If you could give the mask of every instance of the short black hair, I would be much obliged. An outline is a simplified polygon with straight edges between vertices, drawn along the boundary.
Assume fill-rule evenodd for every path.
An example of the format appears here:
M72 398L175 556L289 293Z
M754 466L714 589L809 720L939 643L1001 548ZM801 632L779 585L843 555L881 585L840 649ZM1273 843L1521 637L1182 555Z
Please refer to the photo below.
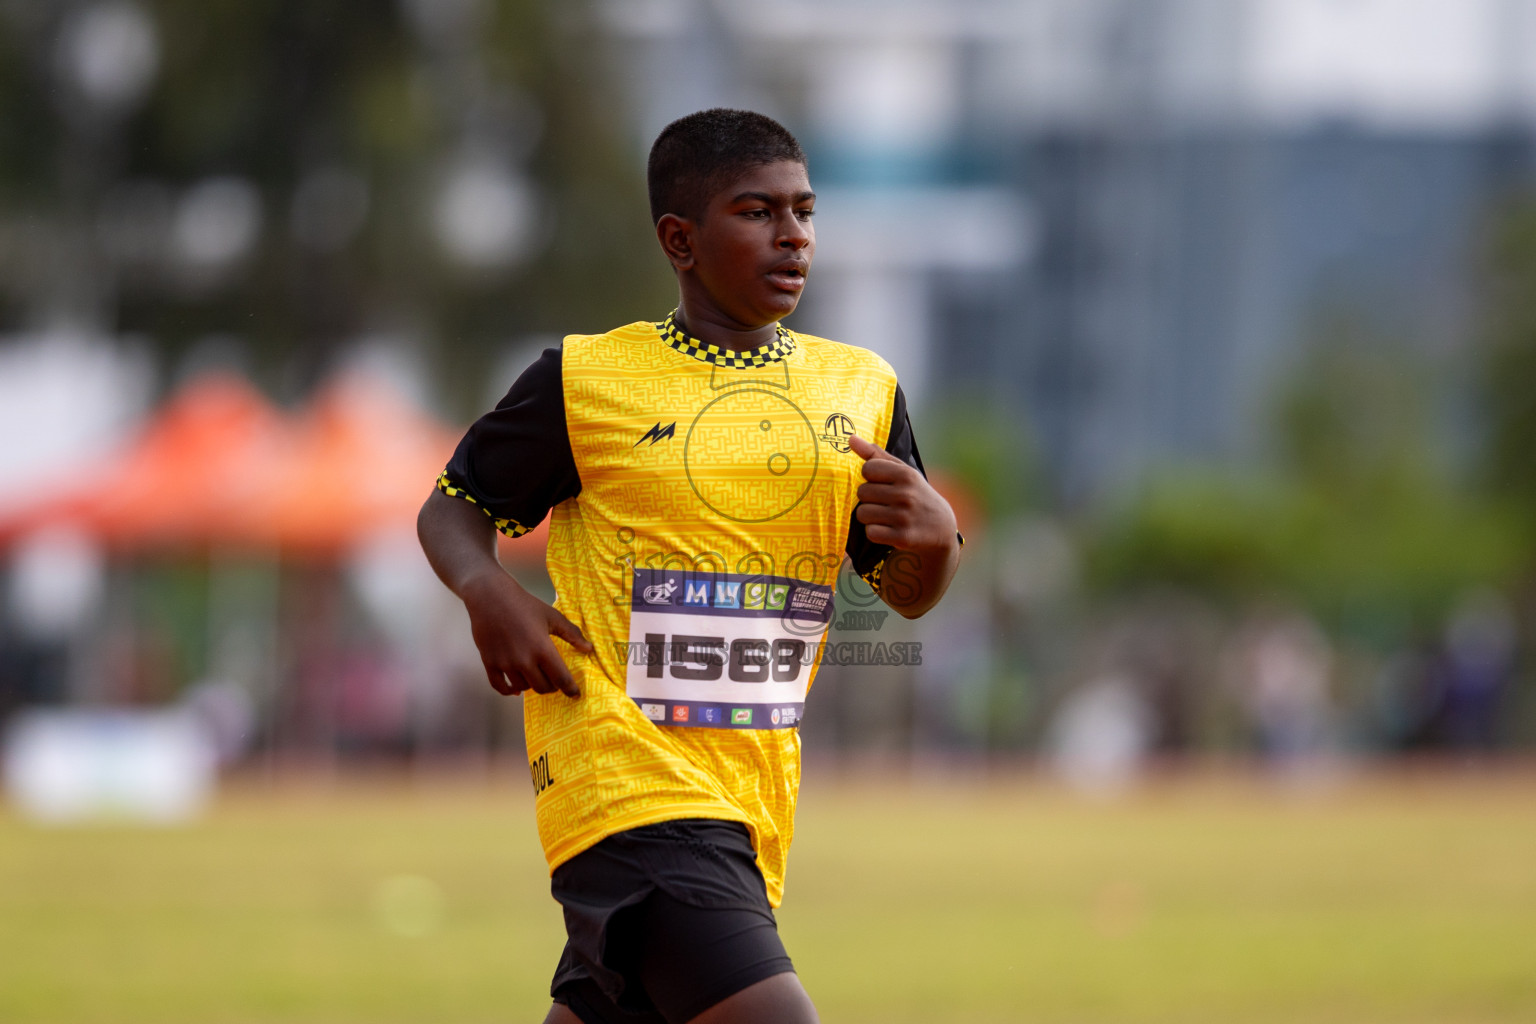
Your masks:
M788 159L806 165L806 156L794 136L778 122L757 112L715 107L679 118L663 128L650 149L647 171L649 200L653 224L669 213L695 220L702 215L710 199L744 172L759 166Z

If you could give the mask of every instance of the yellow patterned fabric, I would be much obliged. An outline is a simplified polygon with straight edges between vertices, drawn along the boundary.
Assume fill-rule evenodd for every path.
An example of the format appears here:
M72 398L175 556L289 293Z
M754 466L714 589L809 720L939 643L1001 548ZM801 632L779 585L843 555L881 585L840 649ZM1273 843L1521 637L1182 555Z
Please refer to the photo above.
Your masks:
M800 773L799 717L816 665L861 477L861 460L847 448L848 433L886 444L897 379L888 364L868 351L787 331L755 353L720 355L690 341L669 321L640 322L600 335L566 337L561 360L566 422L581 492L552 509L547 561L559 608L596 646L591 656L556 641L583 695L525 695L526 735L537 797L537 826L551 869L612 833L686 816L737 820L749 827L773 905L781 901Z

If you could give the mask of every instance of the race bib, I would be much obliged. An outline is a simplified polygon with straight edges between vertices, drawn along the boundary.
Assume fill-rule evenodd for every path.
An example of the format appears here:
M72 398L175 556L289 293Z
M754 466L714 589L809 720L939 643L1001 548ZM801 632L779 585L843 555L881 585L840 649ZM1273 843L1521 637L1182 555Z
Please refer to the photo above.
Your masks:
M665 726L746 729L792 728L800 722L811 670L833 613L832 587L776 576L645 569L634 574L629 640L625 649L627 693L653 722Z

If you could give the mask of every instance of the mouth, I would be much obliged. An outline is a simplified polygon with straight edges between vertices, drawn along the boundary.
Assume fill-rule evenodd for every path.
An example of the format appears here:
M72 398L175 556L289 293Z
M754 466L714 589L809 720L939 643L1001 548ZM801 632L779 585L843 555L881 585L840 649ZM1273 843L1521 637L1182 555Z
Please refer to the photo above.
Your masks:
M786 261L773 268L767 275L768 279L777 287L785 291L797 292L804 288L808 266L802 261Z

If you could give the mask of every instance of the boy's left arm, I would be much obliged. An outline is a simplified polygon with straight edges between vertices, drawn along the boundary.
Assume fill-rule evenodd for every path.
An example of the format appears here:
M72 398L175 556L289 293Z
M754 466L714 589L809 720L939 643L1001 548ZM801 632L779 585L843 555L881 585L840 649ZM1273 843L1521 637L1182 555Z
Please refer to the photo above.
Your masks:
M856 491L860 502L854 512L871 542L893 547L880 578L879 595L884 602L906 618L920 617L941 599L958 567L960 542L953 510L919 470L864 439L856 436L849 438L850 447L864 462L862 471L865 481Z

